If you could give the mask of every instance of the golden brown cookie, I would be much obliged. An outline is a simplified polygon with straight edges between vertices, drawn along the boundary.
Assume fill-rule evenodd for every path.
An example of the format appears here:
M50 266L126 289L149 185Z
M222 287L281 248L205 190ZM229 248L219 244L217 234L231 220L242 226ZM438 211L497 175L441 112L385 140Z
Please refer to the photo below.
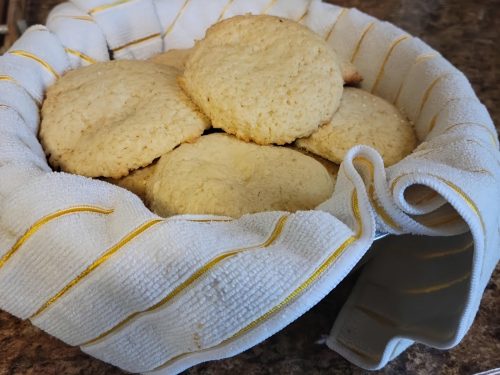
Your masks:
M341 62L340 65L342 73L342 75L345 85L351 86L355 86L359 84L363 81L363 77L362 76L358 70L355 65L349 62Z
M297 141L297 146L339 164L341 163L347 151L355 145L366 145L374 148L381 154L386 166L395 164L413 151L417 144L417 139L413 127L395 106L381 98L357 88L345 88L339 109L333 117L329 124L323 126L311 136Z
M159 64L171 66L176 68L180 70L180 71L184 70L187 60L192 50L193 49L173 49L166 52L157 55L151 58L150 61Z
M181 85L193 100L211 120L214 126L247 141L253 141L259 144L285 144L309 135L321 125L329 121L338 107L343 88L343 81L336 55L324 40L307 28L293 21L277 17L244 15L231 18L214 25L207 31L205 39L198 42L188 60L183 74L180 79Z
M118 178L128 175L129 171L149 165L154 160L184 142L193 140L200 136L209 125L208 119L199 111L178 86L176 81L179 71L175 68L142 61L114 61L96 64L67 73L48 90L46 99L43 104L40 138L52 165L65 171L92 177L109 177Z
M339 170L339 165L332 162L322 157L295 146L286 146L305 155L313 158L322 164L326 169L329 173L335 185L337 178Z
M285 147L271 146L262 146L252 143L246 143L228 134L213 134L199 138L195 143L183 145L160 158L154 174L148 183L147 194L152 210L163 217L178 214L210 214L239 217L245 214L266 211L292 211L313 209L333 194L333 182L325 167L312 158Z
M149 181L153 175L155 170L156 164L152 164L145 167L131 172L129 175L124 177L120 179L107 179L107 182L114 184L130 191L138 196L145 202L147 202L146 195L146 188Z

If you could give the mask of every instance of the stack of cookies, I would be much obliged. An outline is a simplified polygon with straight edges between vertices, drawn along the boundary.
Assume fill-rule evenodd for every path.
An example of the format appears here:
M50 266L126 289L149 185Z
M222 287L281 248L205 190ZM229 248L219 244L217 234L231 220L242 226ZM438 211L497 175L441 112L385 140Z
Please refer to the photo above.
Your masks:
M96 64L69 72L48 90L42 109L40 138L52 166L63 171L106 180L136 193L156 213L163 216L182 214L211 214L235 217L262 211L292 211L313 209L332 195L338 167L347 151L356 144L370 145L379 151L387 166L398 162L416 147L416 138L412 126L392 104L354 87L344 88L344 84L356 84L361 79L354 66L339 61L334 51L317 35L298 23L277 17L245 15L214 24L192 50L174 50L155 57L150 61L115 61Z

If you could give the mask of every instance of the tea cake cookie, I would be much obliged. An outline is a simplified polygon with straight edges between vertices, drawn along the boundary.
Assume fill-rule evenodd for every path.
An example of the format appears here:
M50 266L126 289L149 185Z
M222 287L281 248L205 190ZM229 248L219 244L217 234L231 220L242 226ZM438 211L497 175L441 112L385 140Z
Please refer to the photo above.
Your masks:
M155 170L156 164L151 164L151 165L131 172L129 175L124 177L120 179L107 179L107 183L108 182L121 187L135 194L144 201L147 202L146 195L146 189L147 185Z
M343 79L336 54L323 39L304 26L286 19L262 15L246 15L231 18L216 24L207 30L205 39L197 42L187 62L184 72L180 78L181 85L192 99L211 120L213 125L246 141L253 141L262 145L291 143L297 138L311 135L320 125L329 121L338 107L343 88Z
M386 166L395 164L413 151L418 143L413 127L397 108L383 99L357 88L345 88L339 109L328 124L322 127L310 137L301 139L296 142L299 147L337 163L341 163L348 150L354 146L362 144L375 148L381 155Z
M193 49L173 49L166 52L157 55L151 58L150 61L159 64L171 66L183 71L188 58L192 50Z
M328 172L334 184L336 183L337 178L339 170L339 165L336 164L326 159L308 152L304 155L314 158L317 161L323 165Z
M118 178L128 175L130 171L146 166L165 153L171 150L183 142L195 140L209 125L208 119L197 110L195 106L177 85L178 69L142 61L113 61L96 64L69 72L49 88L42 110L42 119L40 131L40 138L52 166L73 173L93 177L107 177Z
M312 157L323 165L330 175L335 185L336 182L339 170L339 165L332 162L322 157L295 146L288 146L289 148L299 152L309 157Z
M359 72L355 65L350 62L343 61L340 64L342 75L344 82L345 85L356 85L360 84L363 80L362 76Z
M252 143L247 143L227 134L219 133L201 137L195 143L182 145L173 151L161 157L147 188L147 195L153 211L162 216L169 216L177 214L209 214L229 216L237 218L245 214L266 211L292 211L313 209L333 194L333 182L327 170L317 161L289 148L273 146L263 146Z

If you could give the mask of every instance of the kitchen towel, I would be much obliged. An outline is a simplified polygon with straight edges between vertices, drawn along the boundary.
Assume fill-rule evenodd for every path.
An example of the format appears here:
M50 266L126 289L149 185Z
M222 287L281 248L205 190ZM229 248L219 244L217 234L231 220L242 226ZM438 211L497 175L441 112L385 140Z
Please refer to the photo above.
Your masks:
M0 308L30 322L67 343L127 371L158 374L177 373L200 362L228 357L250 348L294 321L331 291L364 257L366 262L356 286L334 323L327 345L357 365L370 369L380 368L416 341L438 348L449 348L460 342L474 319L485 287L499 258L500 158L498 139L493 122L463 74L425 43L390 24L357 11L312 0L219 0L210 2L194 0L74 0L54 8L46 26L32 26L0 60ZM207 216L178 216L165 219L152 214L134 194L105 182L50 170L37 139L39 105L48 86L70 69L100 61L129 58L144 59L172 48L189 48L216 21L244 13L277 15L297 20L324 37L343 61L353 62L365 77L362 87L395 103L414 122L421 144L409 157L387 169L377 151L364 146L353 147L342 164L333 197L311 212L272 212L249 215L236 219ZM376 231L393 234L374 243Z

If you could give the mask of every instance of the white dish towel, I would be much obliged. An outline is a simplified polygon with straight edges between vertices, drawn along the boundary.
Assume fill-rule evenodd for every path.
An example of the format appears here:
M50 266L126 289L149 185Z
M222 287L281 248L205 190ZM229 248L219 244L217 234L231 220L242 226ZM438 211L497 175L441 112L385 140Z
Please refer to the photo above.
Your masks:
M0 308L32 323L71 345L80 345L83 351L131 372L156 373L177 373L200 362L232 356L256 344L283 328L318 302L342 280L369 250L369 260L350 298L334 323L327 345L360 367L379 369L416 341L438 348L449 348L460 342L474 319L483 291L499 258L500 164L497 135L493 123L465 77L429 46L392 25L356 11L308 0L74 0L54 8L46 26L32 26L0 60ZM378 153L362 145L351 150L342 164L334 196L315 211L293 213L275 212L249 215L237 220L215 217L187 216L162 219L151 213L136 196L116 186L74 175L51 172L36 136L39 121L38 110L45 89L67 70L111 58L146 58L170 48L188 48L203 35L208 26L221 19L250 12L280 15L300 21L324 37L342 59L354 62L365 77L362 87L394 102L413 120L422 143L412 155L386 170ZM397 234L372 245L375 230Z

